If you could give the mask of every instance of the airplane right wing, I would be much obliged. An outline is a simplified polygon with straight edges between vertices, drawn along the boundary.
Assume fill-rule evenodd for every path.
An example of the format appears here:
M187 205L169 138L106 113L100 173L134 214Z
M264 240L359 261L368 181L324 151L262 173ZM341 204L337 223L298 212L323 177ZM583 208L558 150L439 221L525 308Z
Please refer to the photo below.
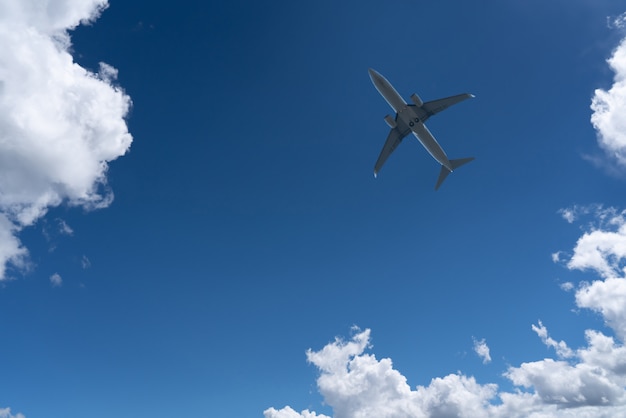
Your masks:
M462 94L440 99L435 100L424 103L422 109L426 112L429 117L446 109L451 106L469 98L473 98L474 95L466 93Z
M378 173L387 159L391 154L408 134L411 133L411 130L406 124L396 117L397 126L391 129L387 137L386 141L376 162L374 170L374 176L376 177Z

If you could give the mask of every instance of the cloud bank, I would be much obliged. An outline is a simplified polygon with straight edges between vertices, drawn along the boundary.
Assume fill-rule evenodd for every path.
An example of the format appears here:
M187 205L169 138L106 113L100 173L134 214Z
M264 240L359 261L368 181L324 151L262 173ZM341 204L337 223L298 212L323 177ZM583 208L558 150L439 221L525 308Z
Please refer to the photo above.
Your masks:
M569 260L560 260L569 269L587 270L596 274L599 279L571 287L575 292L575 302L578 308L594 310L602 318L613 335L590 329L585 331L586 345L577 349L570 348L565 341L558 341L550 336L547 328L541 321L531 326L543 344L553 350L555 356L510 367L502 374L516 387L513 392L500 391L496 384L481 384L472 377L459 373L432 379L429 385L411 388L402 374L394 368L390 358L379 359L367 352L370 347L370 330L357 330L348 342L338 338L319 351L307 350L307 360L319 369L317 385L326 403L333 408L334 418L353 418L378 417L394 418L437 417L480 417L490 418L523 417L561 418L572 417L607 417L622 416L626 410L626 284L626 212L598 206L591 206L577 212L593 218L577 241ZM299 413L289 406L279 410L271 408L264 412L266 418L328 417L306 410ZM474 341L474 349L484 359L490 358L488 348L484 340Z
M125 154L131 145L132 139L124 119L130 109L131 99L114 83L118 70L101 62L99 73L93 73L75 63L69 51L71 45L68 31L79 25L94 21L107 6L107 0L3 0L0 4L0 280L7 279L7 268L23 268L27 262L28 252L18 238L20 230L36 222L51 208L64 203L89 209L105 207L112 201L113 195L106 185L106 174L109 162Z

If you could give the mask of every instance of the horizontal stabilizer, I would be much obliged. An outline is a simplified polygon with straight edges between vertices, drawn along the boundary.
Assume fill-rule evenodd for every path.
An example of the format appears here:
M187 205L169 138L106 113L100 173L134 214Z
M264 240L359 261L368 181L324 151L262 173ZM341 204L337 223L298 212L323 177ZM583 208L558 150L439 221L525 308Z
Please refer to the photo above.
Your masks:
M446 168L446 167L442 165L441 168L440 174L437 181L435 188L435 190L439 190L438 189L441 185L443 182L451 172L451 171Z
M436 191L440 187L443 182L452 171L442 165L439 177L436 184L435 189ZM449 160L451 166L453 170L454 170L463 165L475 159L474 157L470 157L466 158Z
M467 163L475 159L474 157L469 157L467 158L466 158L450 160L451 165L453 170L454 170Z

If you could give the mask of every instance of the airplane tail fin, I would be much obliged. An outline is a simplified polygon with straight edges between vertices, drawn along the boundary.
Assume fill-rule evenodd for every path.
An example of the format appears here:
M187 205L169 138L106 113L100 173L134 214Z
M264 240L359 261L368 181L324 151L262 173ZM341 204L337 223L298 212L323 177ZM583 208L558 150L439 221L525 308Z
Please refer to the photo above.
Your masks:
M442 165L441 168L440 174L436 183L435 190L439 188L443 182L452 171ZM473 157L469 157L467 158L449 160L452 168L454 170L463 165L475 159Z

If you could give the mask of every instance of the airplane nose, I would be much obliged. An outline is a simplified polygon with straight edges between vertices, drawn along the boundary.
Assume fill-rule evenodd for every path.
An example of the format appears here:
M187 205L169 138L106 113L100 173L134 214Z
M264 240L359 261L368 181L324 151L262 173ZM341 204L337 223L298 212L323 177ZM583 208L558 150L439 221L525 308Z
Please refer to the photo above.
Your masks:
M382 77L378 72L371 68L369 68L368 71L370 78L375 85L378 85L380 82L382 78Z

